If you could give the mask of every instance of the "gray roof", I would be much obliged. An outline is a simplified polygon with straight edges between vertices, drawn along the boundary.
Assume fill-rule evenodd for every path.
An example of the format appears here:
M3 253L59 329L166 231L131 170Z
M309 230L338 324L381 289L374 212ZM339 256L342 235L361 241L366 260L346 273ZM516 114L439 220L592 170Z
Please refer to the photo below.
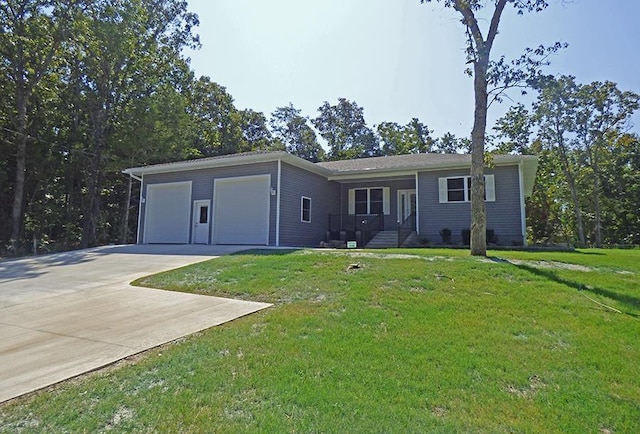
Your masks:
M317 163L312 163L283 151L255 151L249 152L139 167L126 169L124 173L134 176L141 176L145 174L163 173L199 169L239 165L280 160L326 177L331 180L346 181L359 178L406 175L422 170L438 170L470 168L471 164L471 154L443 154L427 153L365 158ZM522 165L525 189L527 196L531 192L537 167L538 157L530 155L493 155L493 162L496 166L507 165Z
M420 154L412 154L389 156L375 157L316 163L320 166L335 172L349 172L396 169L400 170L448 166L466 166L471 164L471 156L464 154L445 154L424 153Z

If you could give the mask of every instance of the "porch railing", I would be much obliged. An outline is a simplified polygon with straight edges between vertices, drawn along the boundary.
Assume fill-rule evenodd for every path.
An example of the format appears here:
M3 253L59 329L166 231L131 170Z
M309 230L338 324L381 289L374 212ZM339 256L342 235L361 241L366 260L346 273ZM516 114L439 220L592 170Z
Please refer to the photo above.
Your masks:
M415 213L411 213L404 221L398 223L398 247L401 247L410 234L416 230L416 217Z
M329 214L329 226L328 241L332 240L349 241L357 241L358 247L364 247L379 231L384 230L384 216L381 214Z

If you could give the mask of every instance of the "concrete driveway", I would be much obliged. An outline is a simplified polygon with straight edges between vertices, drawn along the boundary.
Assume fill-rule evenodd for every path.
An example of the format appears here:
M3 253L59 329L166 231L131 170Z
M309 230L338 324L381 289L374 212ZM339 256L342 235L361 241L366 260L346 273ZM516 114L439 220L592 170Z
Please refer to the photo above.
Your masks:
M269 304L242 301L129 286L129 282L146 275L183 266L241 250L247 247L217 246L130 246L113 246L0 262L0 402L4 401L101 367L131 355L190 334L266 308Z

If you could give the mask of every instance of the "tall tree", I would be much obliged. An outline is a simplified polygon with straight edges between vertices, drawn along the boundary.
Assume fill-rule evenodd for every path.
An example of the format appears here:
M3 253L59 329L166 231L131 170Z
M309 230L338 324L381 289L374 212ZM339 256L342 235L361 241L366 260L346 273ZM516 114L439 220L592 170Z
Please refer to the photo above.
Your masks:
M361 158L379 155L379 143L373 131L368 127L364 118L364 110L356 103L343 98L339 98L338 104L333 106L326 102L318 108L319 116L312 120L314 125L321 135L328 143L330 151L328 156L330 160L337 160Z
M0 72L6 80L7 93L2 96L12 99L11 121L8 129L13 134L12 141L15 145L15 176L11 217L11 232L10 239L13 244L20 239L24 208L24 195L27 153L28 144L32 138L32 120L29 115L33 112L33 98L44 78L51 74L55 68L54 64L59 57L59 47L68 34L68 16L75 7L75 2L67 2L52 0L9 0L0 2Z
M267 126L267 121L264 113L255 111L251 109L246 109L239 112L240 127L242 131L244 145L242 150L254 151L263 150L281 150L285 147L274 139L271 132Z
M287 106L279 107L271 114L270 125L276 139L282 142L286 148L287 152L312 162L324 161L325 152L318 142L316 134L310 126L308 118L301 115L301 110L297 109L291 103Z
M211 156L231 154L248 150L243 148L243 133L241 123L241 116L233 102L233 97L227 92L225 87L211 81L209 77L201 77L192 84L190 92L190 102L188 110L193 120L195 132L193 147L198 150L201 156Z
M601 187L602 181L601 162L607 147L607 140L615 140L616 136L622 132L633 114L639 108L640 96L632 92L624 92L618 89L615 83L608 82L596 82L579 86L576 91L577 104L576 109L576 132L578 144L586 154L588 164L591 170L593 207L594 211L594 239L596 247L602 247L602 226Z
M548 6L545 0L494 0L487 30L483 33L477 15L486 7L486 2L481 0L436 0L460 14L467 38L466 50L468 62L473 65L471 73L474 79L474 94L475 98L474 123L471 135L471 152L472 156L471 183L471 255L486 256L486 213L484 199L484 158L487 112L489 101L489 84L495 85L494 99L499 99L501 92L509 88L523 84L529 74L543 62L532 60L529 54L544 55L546 50L542 47L537 50L528 50L525 55L510 65L505 62L503 58L491 64L491 52L498 30L503 11L507 5L511 5L519 13L540 11ZM422 4L432 0L421 0Z
M548 149L554 150L558 156L571 198L571 204L574 214L579 247L584 247L586 243L582 208L578 188L578 172L581 166L576 163L574 149L575 143L573 139L576 126L575 111L578 104L576 98L577 86L573 76L562 76L557 79L549 75L538 81L539 93L535 104L536 120L539 125L539 136Z
M179 59L184 46L197 46L198 40L190 31L197 22L197 17L187 11L185 2L178 0L132 0L125 2L117 0L97 0L88 3L83 13L74 20L74 37L69 60L72 66L70 83L76 91L76 103L81 108L78 112L81 118L77 135L83 137L82 150L85 160L84 181L86 185L86 193L83 199L83 224L81 248L95 244L101 209L101 185L104 178L103 162L112 155L114 143L112 138L124 109L130 101L153 93L163 78L172 68L173 63Z

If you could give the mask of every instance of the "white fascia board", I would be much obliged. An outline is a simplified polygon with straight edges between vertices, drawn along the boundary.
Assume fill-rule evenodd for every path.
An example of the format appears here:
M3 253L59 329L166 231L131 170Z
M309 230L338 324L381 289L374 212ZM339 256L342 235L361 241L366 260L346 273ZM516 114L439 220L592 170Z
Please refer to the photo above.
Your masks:
M220 158L194 160L172 163L131 168L123 170L122 173L131 175L154 174L177 172L192 170L234 166L239 166L251 164L282 161L320 175L327 176L332 172L298 157L292 155L285 152L274 152L262 154L235 156Z

